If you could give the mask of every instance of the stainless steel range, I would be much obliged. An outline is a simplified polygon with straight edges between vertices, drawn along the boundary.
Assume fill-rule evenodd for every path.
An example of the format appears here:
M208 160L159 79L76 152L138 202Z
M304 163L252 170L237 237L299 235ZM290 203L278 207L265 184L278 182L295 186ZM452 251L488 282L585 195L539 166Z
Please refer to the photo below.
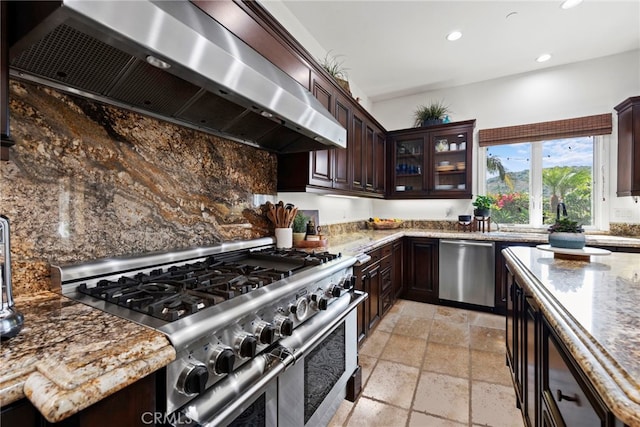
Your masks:
M165 369L163 421L175 425L221 425L254 422L264 425L297 426L326 424L345 395L346 382L357 368L356 307L368 295L354 290L355 279L351 270L357 258L324 252L306 252L294 250L276 250L272 237L247 241L225 243L216 246L132 257L106 259L77 265L52 267L52 279L64 295L113 314L153 328L166 334L176 350L177 358Z

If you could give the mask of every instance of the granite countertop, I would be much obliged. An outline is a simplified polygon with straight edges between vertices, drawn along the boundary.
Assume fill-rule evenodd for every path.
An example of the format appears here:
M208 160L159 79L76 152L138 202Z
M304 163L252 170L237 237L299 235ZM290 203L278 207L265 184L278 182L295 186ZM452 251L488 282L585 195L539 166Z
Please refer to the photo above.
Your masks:
M591 262L555 259L552 253L529 247L510 247L505 252L505 256L520 284L530 291L549 322L567 346L573 356L615 416L628 425L640 425L640 311L640 254L614 252L608 256L591 257Z
M364 230L329 237L329 250L333 252L341 252L348 255L353 255L371 250L405 236L414 237L441 238L472 240L515 242L548 243L548 233L499 231L495 232L464 232L422 229L400 228L392 230ZM613 236L602 234L586 234L586 245L610 246L640 248L640 238Z
M0 350L2 369L0 376L0 405L4 406L26 396L49 422L58 422L155 371L165 366L175 359L175 351L164 334L74 301L56 293L43 292L16 299L16 307L25 317L24 327L17 336L2 343Z

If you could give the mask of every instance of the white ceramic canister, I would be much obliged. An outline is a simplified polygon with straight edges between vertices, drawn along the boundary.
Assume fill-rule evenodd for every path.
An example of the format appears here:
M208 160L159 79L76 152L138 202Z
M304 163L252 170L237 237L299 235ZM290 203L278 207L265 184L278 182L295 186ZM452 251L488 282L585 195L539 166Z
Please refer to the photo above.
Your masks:
M287 249L292 248L293 244L293 235L292 228L276 228L275 230L276 244L276 248L281 249Z

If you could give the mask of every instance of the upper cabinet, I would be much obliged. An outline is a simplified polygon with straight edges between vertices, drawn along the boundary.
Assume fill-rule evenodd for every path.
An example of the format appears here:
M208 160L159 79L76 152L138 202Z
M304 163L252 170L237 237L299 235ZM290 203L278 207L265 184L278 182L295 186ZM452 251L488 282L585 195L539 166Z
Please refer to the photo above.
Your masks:
M473 132L476 120L465 121L420 128L412 128L388 133L389 178L388 198L471 198Z
M617 196L640 196L640 96L629 98L614 108L618 114L618 164L617 187Z
M386 173L385 148L386 132L361 108L359 104L335 84L316 72L311 72L311 92L333 115L347 131L347 149L338 148L293 154L278 155L278 191L314 192L344 194L382 198L385 193Z

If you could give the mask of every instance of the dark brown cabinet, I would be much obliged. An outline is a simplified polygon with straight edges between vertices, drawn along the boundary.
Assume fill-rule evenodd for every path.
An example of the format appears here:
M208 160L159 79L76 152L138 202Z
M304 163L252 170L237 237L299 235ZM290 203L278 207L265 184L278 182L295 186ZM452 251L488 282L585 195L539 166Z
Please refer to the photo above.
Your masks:
M405 246L405 259L403 277L404 280L402 296L407 299L421 302L438 303L438 239L420 238L415 238L407 238Z
M388 198L471 198L473 130L475 125L475 120L466 121L421 128L414 128L390 132L388 136L389 175L388 182Z
M521 409L526 425L530 427L601 426L614 426L616 421L551 325L546 319L535 300L524 287L520 286L507 265L506 276L509 291L507 303L506 326L506 354L516 394L515 404Z
M640 96L635 96L627 99L615 107L618 114L618 133L617 196L640 196Z
M532 427L537 426L539 409L539 362L540 312L536 303L517 282L507 268L508 296L506 334L507 362L510 368L512 379L516 393L516 404L521 410L527 425Z
M548 322L543 320L542 372L541 385L546 417L550 419L552 425L561 426L614 426L614 418L576 364L569 352Z
M394 297L396 299L400 297L403 290L403 240L398 240L392 243L392 277Z
M539 243L523 242L501 242L497 241L495 244L495 305L494 313L498 314L505 314L507 309L507 299L509 294L508 283L508 274L502 250L510 246L535 246Z
M369 330L375 326L380 319L381 313L381 305L380 252L380 248L367 253L372 257L370 261L362 265L354 267L354 274L356 277L356 289L363 291L368 293L368 297L364 302L358 306L357 313L358 319L357 328L358 339L360 343L368 334Z
M385 132L362 114L360 107L337 91L331 89L331 84L316 76L312 85L314 94L347 130L347 148L338 148L301 153L278 155L278 191L315 191L383 198L385 191Z
M363 340L395 303L398 289L402 280L402 240L398 240L368 252L372 259L365 264L353 267L356 278L356 289L366 291L369 295L368 299L358 307L357 317L358 317L357 327L359 342Z

